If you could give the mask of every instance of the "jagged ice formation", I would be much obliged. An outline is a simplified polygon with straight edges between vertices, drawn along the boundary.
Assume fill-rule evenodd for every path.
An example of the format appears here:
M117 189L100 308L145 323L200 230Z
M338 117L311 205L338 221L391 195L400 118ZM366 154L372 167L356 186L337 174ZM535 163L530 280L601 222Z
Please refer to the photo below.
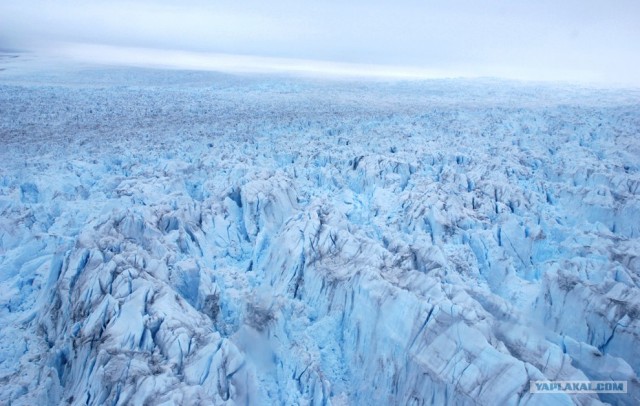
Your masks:
M550 404L639 403L640 358L640 93L489 81L365 82L218 75L213 73L107 68L29 71L9 68L0 75L0 403L16 405L51 404L125 405L198 404ZM532 395L529 380L628 380L628 395Z

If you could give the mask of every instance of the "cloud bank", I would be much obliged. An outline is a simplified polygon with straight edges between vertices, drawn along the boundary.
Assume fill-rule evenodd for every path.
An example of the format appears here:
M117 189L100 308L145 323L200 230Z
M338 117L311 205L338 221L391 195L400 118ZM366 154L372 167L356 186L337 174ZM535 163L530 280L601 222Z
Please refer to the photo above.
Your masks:
M446 2L401 0L396 2L368 1L337 2L280 1L275 3L188 0L183 2L119 1L24 0L0 5L0 48L55 52L64 49L68 52L71 44L92 44L100 46L151 49L188 53L227 54L289 60L322 61L326 63L353 64L426 72L449 72L451 76L490 76L530 80L551 80L640 85L640 25L636 22L640 13L640 2L625 0L615 2L597 1L489 1L451 0Z

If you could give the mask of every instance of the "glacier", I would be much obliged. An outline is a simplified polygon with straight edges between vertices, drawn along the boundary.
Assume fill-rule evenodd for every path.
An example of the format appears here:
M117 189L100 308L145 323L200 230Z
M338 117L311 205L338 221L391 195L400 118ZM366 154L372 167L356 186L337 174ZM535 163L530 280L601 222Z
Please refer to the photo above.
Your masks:
M0 403L9 405L58 404L89 405L250 404L323 405L372 404L596 405L640 403L640 91L490 80L370 81L95 66L47 66L23 56L0 59L0 394ZM628 394L530 394L530 380L627 380Z

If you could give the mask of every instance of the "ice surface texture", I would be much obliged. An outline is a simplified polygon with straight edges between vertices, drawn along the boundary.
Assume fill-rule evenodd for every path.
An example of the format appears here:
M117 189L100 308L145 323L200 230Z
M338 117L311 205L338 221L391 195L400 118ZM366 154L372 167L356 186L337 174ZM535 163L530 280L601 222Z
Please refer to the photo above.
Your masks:
M205 404L596 404L600 403L637 404L640 400L640 93L538 86L486 81L454 81L375 83L230 76L191 72L113 69L25 72L0 71L0 403L13 405L56 404L120 405ZM628 380L629 395L531 395L528 381L541 379L578 380Z

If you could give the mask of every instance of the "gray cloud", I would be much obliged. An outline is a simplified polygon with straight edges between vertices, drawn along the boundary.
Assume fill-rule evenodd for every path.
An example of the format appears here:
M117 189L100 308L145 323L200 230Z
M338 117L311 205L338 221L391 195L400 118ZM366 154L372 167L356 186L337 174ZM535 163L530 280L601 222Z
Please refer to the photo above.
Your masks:
M60 43L92 43L105 45L222 53L366 64L402 66L451 72L468 76L492 76L539 80L570 80L604 83L627 83L639 85L640 51L640 3L634 0L608 1L548 1L483 1L461 0L437 1L365 1L337 2L281 1L272 3L253 1L244 2L187 0L182 2L121 1L111 2L104 0L85 2L69 0L56 1L27 0L19 2L0 4L0 47L55 50Z

